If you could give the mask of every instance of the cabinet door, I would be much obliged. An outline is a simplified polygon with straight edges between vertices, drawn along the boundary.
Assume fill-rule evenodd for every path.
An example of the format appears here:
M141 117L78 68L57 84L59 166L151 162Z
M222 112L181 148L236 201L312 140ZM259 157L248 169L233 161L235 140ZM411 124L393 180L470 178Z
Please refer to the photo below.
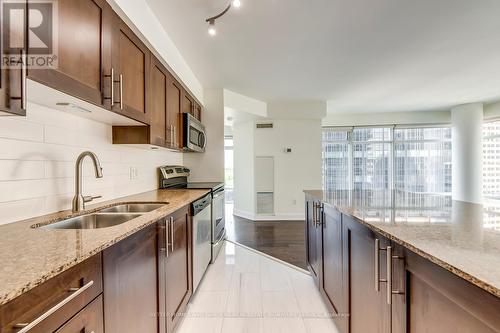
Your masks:
M25 73L22 69L21 61L24 50L24 45L18 49L6 48L7 41L2 39L0 45L0 53L2 56L2 61L0 61L0 117L3 111L7 113L6 115L14 114L23 116L26 115L26 107L23 103L26 99L26 92L23 88L23 83L25 83ZM13 2L10 1L0 0L0 16L3 20L4 14L4 4ZM19 38L25 38L22 31L9 31L9 35L22 36ZM26 8L26 2L15 2L16 9ZM23 28L23 24L11 24L10 28ZM6 67L4 62L11 63Z
M181 109L183 94L182 89L179 83L171 76L169 82L167 89L167 137L171 137L172 142L172 146L177 149L182 149L182 109Z
M151 82L149 86L149 96L151 115L150 128L151 144L166 147L172 147L172 135L167 124L167 97L168 75L165 68L156 59L151 62L151 72L150 76Z
M115 14L112 36L112 67L114 70L114 87L116 101L112 109L114 111L141 122L149 124L149 116L146 104L146 87L149 77L150 60L151 56L150 52L129 27Z
M103 316L103 302L102 295L100 295L70 320L55 332L56 333L104 333Z
M158 314L157 261L157 241L156 226L151 226L123 240L107 249L103 253L104 295L105 333L122 333L157 332L158 326Z
M347 283L344 289L349 293L348 297L350 314L349 319L349 324L350 332L355 333L363 333L367 332L376 333L389 333L391 326L391 306L387 303L386 283L379 283L379 290L376 290L376 276L380 274L380 279L386 279L386 270L385 251L376 250L375 244L377 239L379 243L379 248L384 249L390 244L385 238L380 237L359 222L350 217L343 215L343 248L345 276ZM376 263L376 255L380 263Z
M167 221L168 240L166 264L166 282L167 280L166 293L167 327L167 332L173 332L176 326L183 317L177 316L185 310L190 297L192 293L192 282L191 253L192 246L191 235L191 224L188 206L181 209L171 216Z
M324 210L322 227L323 247L323 264L321 284L321 292L333 311L337 314L343 314L348 313L347 303L344 296L343 257L342 234L342 217L341 213L331 206L325 205ZM338 326L343 326L344 317L339 316L338 320Z
M200 121L201 121L201 110L202 110L201 106L197 103L195 103L194 112L194 117Z
M183 96L184 94L182 109L183 109L183 113L188 113L194 116L194 102L193 100L187 91L183 90Z
M321 255L322 251L321 240L321 234L322 230L321 225L321 215L318 206L320 203L307 195L306 200L306 226L307 248L307 264L310 272L315 282L318 286L320 285L321 267Z
M109 75L111 60L111 48L110 31L113 18L112 10L105 0L58 0L58 67L53 69L30 69L28 74L30 78L34 80L99 106L104 105L103 96L108 93L110 81L105 75ZM109 106L110 101L107 100L105 104Z
M398 333L402 332L417 333L421 332L434 333L448 332L465 333L471 332L478 333L487 333L500 332L500 299L478 287L406 249L402 251L405 263L399 273L395 268L393 277L396 281L404 278L406 285L394 286L395 291L406 290L408 295L393 294L393 324L393 332ZM402 260L394 261L395 265Z

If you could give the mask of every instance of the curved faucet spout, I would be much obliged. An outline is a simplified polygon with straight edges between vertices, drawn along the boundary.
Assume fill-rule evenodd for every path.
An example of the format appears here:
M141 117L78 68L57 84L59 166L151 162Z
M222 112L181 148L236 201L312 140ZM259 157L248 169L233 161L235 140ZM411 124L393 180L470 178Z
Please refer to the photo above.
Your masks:
M79 155L76 161L75 170L75 195L72 202L72 208L73 212L77 212L83 210L85 207L85 203L91 201L98 197L83 197L82 192L82 173L83 161L87 156L90 157L94 164L95 174L96 178L101 178L103 177L101 164L96 154L90 151L85 151Z

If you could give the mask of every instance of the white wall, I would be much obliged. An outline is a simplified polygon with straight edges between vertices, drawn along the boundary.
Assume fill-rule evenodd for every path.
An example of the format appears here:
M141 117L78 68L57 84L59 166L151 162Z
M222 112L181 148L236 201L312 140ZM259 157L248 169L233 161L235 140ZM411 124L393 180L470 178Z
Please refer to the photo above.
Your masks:
M255 99L224 89L224 107L246 113L258 116L263 117L267 116L267 104L259 100Z
M191 175L189 180L193 182L198 181L217 181L215 182L224 181L224 103L223 92L221 89L207 90L204 92L205 100L205 108L201 115L202 121L206 128L207 140L207 144L205 153L184 153L184 162L185 166L189 167L191 171Z
M233 129L234 157L234 214L251 219L255 213L255 198L254 167L255 162L254 153L254 122L247 122L235 124Z
M427 111L425 112L398 112L376 113L337 113L339 114L330 113L323 119L322 124L324 126L357 126L407 124L437 124L450 123L451 119L450 111Z
M112 130L111 126L31 103L28 103L27 117L3 117L0 122L0 224L2 224L71 208L71 200L74 194L74 167L77 156L85 150L95 151L103 166L103 179L95 179L90 162L86 161L84 168L83 191L84 195L100 195L104 197L96 202L156 189L158 188L157 167L166 164L183 164L182 154L161 150L146 150L112 144ZM130 167L138 168L138 178L130 181Z
M138 29L133 29L136 33L143 36L146 40L147 44L156 51L156 55L165 60L165 65L173 70L175 75L186 85L200 102L204 104L203 87L171 39L145 0L107 0L115 10L129 18L127 23L131 23Z
M273 129L255 129L255 135L254 152L256 156L274 156L274 182L275 220L304 219L304 189L321 189L322 183L321 119L308 119L286 120L272 120ZM285 153L284 148L292 148L292 153ZM265 216L259 219L266 219Z

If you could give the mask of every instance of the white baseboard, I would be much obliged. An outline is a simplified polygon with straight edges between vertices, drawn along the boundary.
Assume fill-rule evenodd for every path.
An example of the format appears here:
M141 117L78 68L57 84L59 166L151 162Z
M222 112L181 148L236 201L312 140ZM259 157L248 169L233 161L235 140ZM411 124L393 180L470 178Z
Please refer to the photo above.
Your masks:
M233 209L233 214L239 217L254 221L301 221L305 220L304 214L289 214L267 215L259 215L245 211Z

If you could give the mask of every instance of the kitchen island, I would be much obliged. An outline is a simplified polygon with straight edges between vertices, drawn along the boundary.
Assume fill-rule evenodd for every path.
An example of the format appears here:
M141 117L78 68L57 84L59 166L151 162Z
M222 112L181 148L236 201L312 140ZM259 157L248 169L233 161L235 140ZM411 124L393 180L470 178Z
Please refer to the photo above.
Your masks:
M500 321L498 314L500 307L500 233L497 229L497 208L450 200L450 196L421 194L395 191L347 191L327 192L306 190L306 225L308 266L325 300L336 316L337 323L343 332L419 332L426 328L426 332L494 332L500 331Z

